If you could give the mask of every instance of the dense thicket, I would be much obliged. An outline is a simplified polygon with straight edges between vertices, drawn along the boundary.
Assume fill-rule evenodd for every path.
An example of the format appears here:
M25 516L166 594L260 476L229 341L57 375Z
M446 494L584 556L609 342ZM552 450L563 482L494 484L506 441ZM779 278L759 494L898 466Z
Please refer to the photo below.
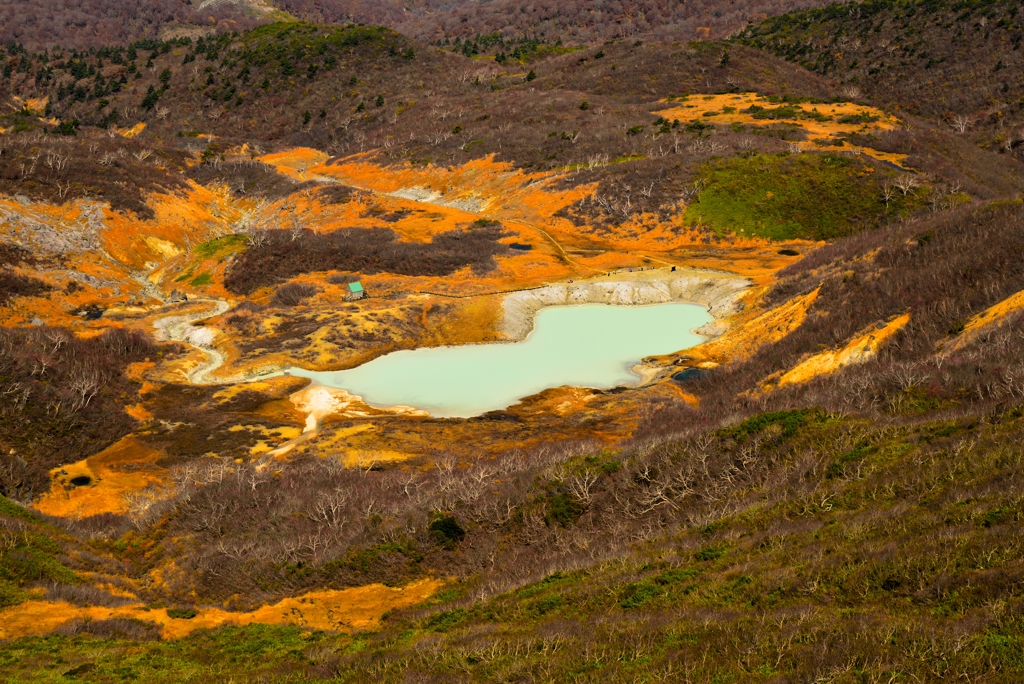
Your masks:
M508 247L496 241L505 235L499 226L486 225L467 230L456 230L435 235L429 243L400 242L397 235L389 229L338 230L327 233L316 233L308 229L266 231L264 239L248 249L230 266L224 285L229 291L240 294L249 294L262 287L286 280L302 273L336 270L370 274L384 272L412 275L448 275L468 265L477 273L484 273L496 267L493 256L508 253Z
M1015 0L983 0L967 3L950 0L869 0L863 3L835 4L825 8L770 18L737 34L737 41L774 53L812 70L852 85L870 97L898 106L901 110L932 119L940 119L959 133L976 136L981 143L1010 153L1024 144L1024 131L1017 130L1024 122L1024 62L1021 58L1021 43L1024 38L1024 14Z
M172 192L183 187L186 181L173 166L183 163L184 155L164 148L158 158L151 158L154 152L153 147L144 141L107 136L96 136L85 139L77 135L53 135L40 139L33 134L37 130L34 125L18 132L24 135L5 135L0 155L0 192L12 196L21 196L58 205L80 199L105 200L117 211L131 211L141 218L153 218L153 212L146 202L146 195L152 192ZM68 235L55 235L54 243L65 243L72 239ZM29 119L25 116L11 115L16 127Z
M820 5L816 0L739 0L725 4L711 0L675 3L662 0L580 0L552 3L524 3L511 0L495 0L491 2L466 1L454 4L446 11L415 14L397 27L400 31L424 40L460 37L464 39L481 34L499 33L512 37L522 35L538 36L553 42L559 38L568 43L576 44L647 35L661 39L687 40L723 37L751 22L774 14Z
M124 413L124 407L136 401L137 384L127 379L123 373L128 364L156 354L155 347L144 333L122 329L111 330L97 337L82 339L61 328L36 327L22 329L0 328L0 494L19 500L31 499L49 488L49 470L57 465L76 461L96 453L126 434L136 425L136 420Z
M822 0L736 0L726 7L712 0L676 4L662 0L584 0L543 4L525 4L499 0L488 2L469 0L276 0L273 5L304 21L329 24L358 23L384 25L421 40L461 39L503 35L507 38L529 36L553 43L558 40L576 44L644 35L672 39L719 38L763 17L822 4ZM247 28L260 19L266 12L248 7L246 2L207 3L200 8L186 0L133 0L127 3L96 0L72 3L67 0L46 0L29 5L15 0L5 0L0 3L0 15L6 18L0 30L0 42L17 42L35 50L56 45L80 49L156 38L165 29Z
M209 17L224 17L223 11L214 7L197 14L189 0L35 0L28 2L21 0L0 0L0 14L4 19L0 26L0 43L17 43L32 49L42 50L57 45L67 48L86 49L112 44L126 44L143 39L155 39L166 25L188 23L209 26ZM237 20L245 15L238 13Z
M1024 336L1004 328L989 344L939 353L940 348L956 346L958 334L968 319L1024 288L1024 206L1018 201L982 208L968 208L839 240L781 273L782 279L769 296L769 302L780 303L793 296L821 288L804 324L776 344L765 345L747 361L732 364L702 379L686 383L689 390L699 395L708 417L735 412L786 409L810 405L857 413L880 411L920 413L937 408L966 410L972 402L1012 401L1022 391ZM826 348L834 348L857 335L906 312L911 322L884 347L874 361L802 384L765 393L751 391L777 372L792 367L804 356Z

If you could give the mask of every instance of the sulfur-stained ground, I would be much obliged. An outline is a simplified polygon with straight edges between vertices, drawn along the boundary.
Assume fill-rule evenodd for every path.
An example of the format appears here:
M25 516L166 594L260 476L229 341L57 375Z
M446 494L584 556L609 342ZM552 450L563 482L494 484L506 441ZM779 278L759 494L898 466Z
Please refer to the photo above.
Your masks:
M155 323L189 319L181 341L129 371L141 389L125 410L138 421L137 431L92 457L54 469L51 488L34 506L42 512L63 518L129 512L139 491L158 497L175 467L196 458L263 464L306 452L354 467L424 467L445 454L467 461L553 441L587 438L613 442L628 437L643 420L645 407L657 402L696 403L696 399L669 381L610 392L568 387L546 390L500 412L469 419L437 419L401 408L382 410L292 377L251 380L257 375L295 365L318 370L350 368L397 349L502 341L502 300L505 293L568 281L665 277L673 267L743 275L751 284L739 313L722 325L722 336L696 348L655 360L662 367L720 364L747 352L755 341L780 338L800 325L818 292L766 312L758 302L777 273L816 245L730 236L713 242L682 226L681 214L669 221L642 214L600 233L578 226L559 213L594 190L590 187L559 188L559 174L528 173L487 158L453 168L381 166L368 154L337 160L318 150L298 148L263 156L260 160L292 179L353 188L345 202L332 203L312 191L273 201L233 195L227 188L190 185L176 194L154 194L147 199L156 217L147 220L80 202L57 206L1 199L3 237L43 254L40 263L13 267L52 286L44 296L19 299L0 311L0 324L22 326L36 321L93 336L110 327L129 327L155 334ZM530 246L497 257L494 270L478 274L467 268L445 277L378 274L307 273L293 280L318 287L318 294L292 308L275 304L271 287L244 297L225 290L223 279L256 225L282 225L297 219L313 231L388 227L404 242L422 243L480 220L501 222L504 243ZM427 580L399 590L378 585L293 598L246 614L204 608L190 621L167 616L166 610L134 605L113 609L32 600L4 613L5 633L42 633L69 619L129 616L159 622L166 637L181 636L198 627L259 622L355 631L373 627L387 609L419 603L438 588L440 581ZM897 125L891 117L851 105L817 106L821 117L795 121L813 135L832 136L842 132ZM687 100L661 115L691 118L715 111L715 121L756 122L750 115L724 111L765 104L750 95ZM346 301L344 284L327 282L332 274L359 277L370 296L360 301ZM200 387L187 382L203 364L212 365ZM858 125L838 123L844 115L873 120ZM99 318L81 315L90 305L104 311ZM213 303L226 312L203 319ZM796 368L778 382L807 375ZM54 246L61 234L78 242Z

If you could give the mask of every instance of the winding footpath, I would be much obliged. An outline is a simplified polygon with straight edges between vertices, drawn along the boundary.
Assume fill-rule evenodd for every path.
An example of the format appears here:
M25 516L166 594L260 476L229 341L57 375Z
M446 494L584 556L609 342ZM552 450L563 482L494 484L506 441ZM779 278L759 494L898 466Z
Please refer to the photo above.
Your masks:
M186 377L189 383L197 385L222 384L233 380L210 380L209 376L223 366L226 361L225 355L213 346L213 336L196 334L203 330L192 324L221 315L231 307L226 300L203 298L189 301L215 304L213 310L170 316L158 319L153 325L157 330L157 336L159 340L183 342L205 354L206 360L193 369L187 372Z

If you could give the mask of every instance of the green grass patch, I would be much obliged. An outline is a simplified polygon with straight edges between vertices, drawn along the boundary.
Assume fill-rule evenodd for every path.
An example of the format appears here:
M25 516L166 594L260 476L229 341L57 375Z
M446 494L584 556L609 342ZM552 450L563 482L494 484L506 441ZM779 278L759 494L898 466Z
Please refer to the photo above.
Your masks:
M732 233L781 240L798 238L811 239L830 239L853 233L875 224L886 212L876 172L862 162L831 154L766 155L758 154L746 158L734 157L713 161L701 168L701 176L707 187L686 210L685 219L688 225L707 224L718 236Z
M208 272L203 272L197 276L189 283L193 286L202 286L210 284L212 281L212 275Z
M193 249L193 253L197 256L204 259L217 257L239 252L245 251L247 238L242 235L226 235L205 242L198 245Z
M705 562L717 560L725 555L728 550L728 546L723 544L716 544L703 547L697 551L694 555L695 560L699 562Z
M452 609L454 610L443 611L435 614L426 619L423 624L424 629L439 632L444 632L454 627L463 621L468 617L468 612L463 609Z
M550 497L547 502L547 513L546 518L549 525L556 524L567 527L575 523L585 511L583 506L567 493L559 493Z
M876 447L866 444L860 444L853 449L839 455L829 466L826 474L829 479L833 478L845 476L848 464L859 462L877 451Z
M243 627L227 627L211 630L198 630L185 639L166 641L138 642L120 639L102 639L90 635L33 637L23 638L0 645L0 669L6 681L54 681L139 682L207 680L212 681L234 681L279 680L275 673L282 668L292 668L303 661L301 653L326 637L323 633L310 633L296 627L254 625Z
M787 438L793 436L802 426L811 422L824 422L827 418L826 414L818 409L800 409L796 410L771 412L756 415L743 421L738 427L723 430L723 436L730 436L738 442L742 442L752 435L761 432L770 426L776 425L781 428L781 438Z
M526 586L514 593L520 599L528 598L539 594L545 591L571 585L582 581L585 577L585 573L579 571L570 573L555 572L537 583Z
M676 594L689 595L697 586L691 580L699 574L698 570L674 568L665 571L655 576L627 585L621 592L620 608L628 609L637 608L659 600L669 600Z
M258 27L243 34L239 37L244 55L257 63L262 59L279 59L284 56L309 55L319 55L376 43L380 44L384 38L396 36L394 32L382 27L374 26L357 26L331 27L327 30L320 26L303 22L279 22Z
M195 268L193 268L176 278L174 282L185 282L193 277Z
M82 581L73 571L63 565L57 557L63 553L62 548L52 539L31 529L15 533L9 532L3 533L4 550L0 555L0 607L15 605L28 599L28 595L24 590L24 586L42 581L50 581L66 584L78 584ZM0 496L0 513L37 522L30 515L24 516L18 513L18 507Z
M14 518L18 518L33 523L41 522L27 510L0 494L0 515L3 515Z

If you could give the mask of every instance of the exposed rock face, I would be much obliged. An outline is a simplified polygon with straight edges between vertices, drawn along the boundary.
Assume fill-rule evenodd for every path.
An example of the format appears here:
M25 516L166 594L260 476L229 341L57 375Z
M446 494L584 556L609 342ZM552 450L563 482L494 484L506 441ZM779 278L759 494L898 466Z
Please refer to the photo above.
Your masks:
M597 303L620 305L639 305L678 302L698 304L707 307L709 313L718 320L735 312L739 296L750 283L747 279L734 276L700 272L668 273L664 270L631 274L619 274L608 279L555 284L532 290L513 293L504 298L504 318L502 330L511 340L523 340L533 328L535 315L540 309L551 306ZM696 332L708 336L715 336L724 331L716 321Z

